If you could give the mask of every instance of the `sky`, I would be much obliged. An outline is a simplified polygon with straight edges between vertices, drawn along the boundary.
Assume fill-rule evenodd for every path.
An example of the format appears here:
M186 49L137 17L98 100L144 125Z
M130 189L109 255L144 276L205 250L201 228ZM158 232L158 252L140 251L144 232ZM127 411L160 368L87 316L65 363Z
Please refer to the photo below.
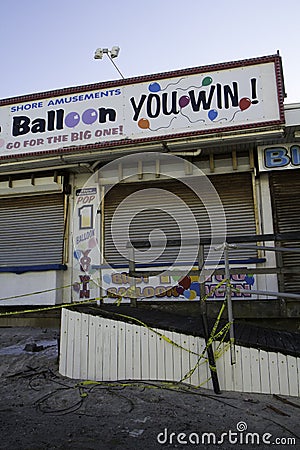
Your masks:
M97 48L111 48L116 45L120 47L119 57L114 61L125 78L270 55L279 52L282 57L286 97L285 104L300 102L300 63L299 28L300 0L143 0L6 0L1 0L0 55L1 59L0 92L1 99L34 93L119 79L120 75L106 56L101 60L94 60L94 53Z

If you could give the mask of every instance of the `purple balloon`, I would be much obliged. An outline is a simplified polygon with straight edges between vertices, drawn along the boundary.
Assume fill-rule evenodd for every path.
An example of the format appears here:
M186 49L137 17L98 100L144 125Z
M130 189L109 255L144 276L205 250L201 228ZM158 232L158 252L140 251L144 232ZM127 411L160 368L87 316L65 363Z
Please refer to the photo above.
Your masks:
M182 295L184 291L184 288L181 286L176 286L176 290L179 295Z
M96 110L94 109L87 109L87 110L83 112L82 116L82 120L84 124L90 125L94 123L97 119L98 115Z
M179 101L179 105L182 109L183 108L189 104L190 100L189 96L182 96L183 97L180 97Z
M78 113L76 112L71 112L69 113L68 113L65 119L65 125L70 128L73 128L77 126L80 120L80 117Z

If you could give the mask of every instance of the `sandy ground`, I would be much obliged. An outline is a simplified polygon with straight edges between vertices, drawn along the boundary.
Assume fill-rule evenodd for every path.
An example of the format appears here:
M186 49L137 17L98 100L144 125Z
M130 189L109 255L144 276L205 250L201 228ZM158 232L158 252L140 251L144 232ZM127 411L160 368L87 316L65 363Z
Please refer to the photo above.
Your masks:
M226 392L216 396L213 391L191 388L184 385L175 385L160 383L123 383L80 384L80 380L70 380L59 375L57 360L57 340L59 329L15 328L0 328L0 449L29 450L64 449L139 449L148 450L164 448L193 449L197 448L226 449L270 448L273 444L278 448L300 448L300 398L285 397L289 404L275 396ZM43 350L36 352L25 350L26 343L43 346Z

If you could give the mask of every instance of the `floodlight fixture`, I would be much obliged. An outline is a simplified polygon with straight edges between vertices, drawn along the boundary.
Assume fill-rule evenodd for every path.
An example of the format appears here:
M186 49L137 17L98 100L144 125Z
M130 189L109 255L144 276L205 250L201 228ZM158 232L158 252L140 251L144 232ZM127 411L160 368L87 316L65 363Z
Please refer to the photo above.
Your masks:
M103 49L99 48L95 51L94 58L95 59L102 59L103 57Z
M110 52L111 59L112 58L116 58L118 56L120 49L118 46L113 46Z
M106 54L122 78L124 79L124 77L119 69L113 60L115 58L119 55L120 49L120 47L114 45L110 51L108 48L100 48L96 49L94 56L94 59L102 59L104 54Z

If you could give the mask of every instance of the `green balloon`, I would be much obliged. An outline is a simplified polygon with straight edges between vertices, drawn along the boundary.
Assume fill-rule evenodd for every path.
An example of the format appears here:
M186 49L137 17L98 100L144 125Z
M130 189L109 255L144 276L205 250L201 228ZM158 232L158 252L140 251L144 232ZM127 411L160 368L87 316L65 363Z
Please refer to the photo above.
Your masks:
M213 80L212 79L212 78L208 76L204 78L202 82L202 86L207 86L211 84Z
M182 277L183 276L173 275L172 276L173 281L178 282Z

